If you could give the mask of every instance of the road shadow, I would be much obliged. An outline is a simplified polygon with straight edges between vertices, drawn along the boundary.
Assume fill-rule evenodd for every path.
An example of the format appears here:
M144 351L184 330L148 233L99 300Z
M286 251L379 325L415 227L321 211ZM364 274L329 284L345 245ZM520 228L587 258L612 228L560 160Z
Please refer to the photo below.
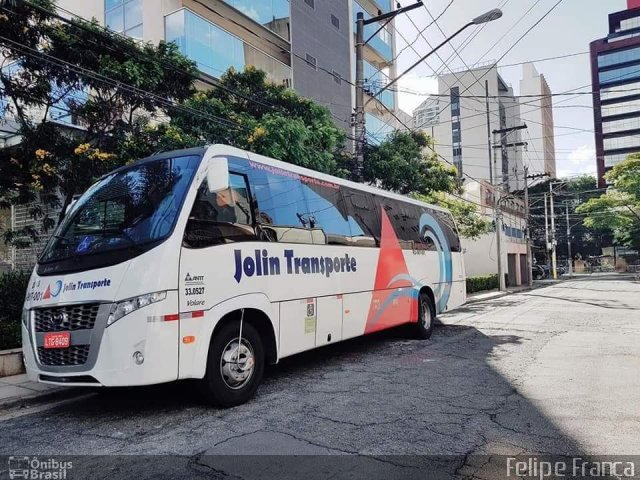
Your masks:
M280 461L282 468L294 468L297 477L324 478L337 465L334 454L363 455L366 462L357 472L369 472L369 478L390 478L402 472L403 478L424 478L424 471L451 476L470 470L475 473L504 461L500 454L584 454L574 439L560 429L514 387L511 380L500 374L495 363L504 352L515 353L526 340L516 335L489 335L471 326L438 326L430 341L414 340L405 327L358 338L288 358L268 371L255 399L244 405L224 411L202 404L192 381L160 386L115 390L106 395L95 395L66 406L1 422L0 454L77 455L180 455L172 462L147 462L145 468L127 467L127 476L134 472L139 479L164 477L166 473L203 479L213 471L240 478L259 478L263 470L278 463L271 457L248 461L237 460L236 454L259 455L294 453L313 456L314 461ZM92 469L110 466L114 457L87 457ZM493 302L466 306L475 312L496 307ZM375 476L375 471L386 472L386 477ZM500 299L502 307L512 301ZM330 455L319 461L316 455Z

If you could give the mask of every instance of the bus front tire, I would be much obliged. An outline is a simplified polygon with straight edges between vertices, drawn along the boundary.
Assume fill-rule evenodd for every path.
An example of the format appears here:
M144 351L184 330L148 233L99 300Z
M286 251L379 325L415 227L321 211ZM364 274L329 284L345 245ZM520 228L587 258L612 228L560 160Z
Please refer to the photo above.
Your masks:
M206 373L201 382L201 391L208 402L223 408L236 406L244 403L253 397L262 379L264 368L265 355L262 340L256 329L249 322L244 322L242 329L242 339L239 343L240 327L240 322L233 322L223 326L220 331L215 333L209 348Z
M429 339L433 332L435 316L435 309L429 296L425 292L421 292L418 299L418 320L416 328L416 334L419 339Z

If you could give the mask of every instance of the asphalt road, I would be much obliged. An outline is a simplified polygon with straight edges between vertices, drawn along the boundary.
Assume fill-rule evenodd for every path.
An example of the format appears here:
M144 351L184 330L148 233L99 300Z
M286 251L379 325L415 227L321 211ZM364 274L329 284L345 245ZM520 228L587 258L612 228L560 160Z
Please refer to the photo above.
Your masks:
M255 399L246 405L222 411L202 405L190 383L121 391L113 395L91 395L63 405L27 412L0 412L0 455L181 455L165 462L150 459L145 465L108 464L96 458L91 476L109 478L119 473L157 479L170 470L188 473L187 477L222 477L258 478L276 463L271 456L244 462L230 455L246 454L267 455L295 454L300 455L367 454L366 464L341 466L361 471L401 471L407 479L422 458L409 455L445 455L436 470L447 475L472 474L482 467L478 462L486 454L540 454L585 455L640 454L640 284L629 277L607 275L563 283L468 306L440 317L442 323L428 342L410 339L402 328L289 358L269 371ZM327 460L316 463L310 458L297 464L296 476L321 477Z

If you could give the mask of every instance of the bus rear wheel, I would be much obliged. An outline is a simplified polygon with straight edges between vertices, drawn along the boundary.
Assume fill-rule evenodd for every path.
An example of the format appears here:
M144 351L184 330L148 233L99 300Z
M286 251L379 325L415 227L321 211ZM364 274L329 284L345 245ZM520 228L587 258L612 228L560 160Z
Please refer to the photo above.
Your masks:
M435 309L429 296L425 292L421 292L418 301L418 320L416 328L416 334L419 339L429 339L433 332L435 316Z
M210 344L207 362L206 376L201 380L201 390L206 400L214 405L227 408L242 404L246 402L253 397L262 379L265 359L263 344L260 335L250 323L244 321L240 339L240 322L234 322L224 325L214 336Z

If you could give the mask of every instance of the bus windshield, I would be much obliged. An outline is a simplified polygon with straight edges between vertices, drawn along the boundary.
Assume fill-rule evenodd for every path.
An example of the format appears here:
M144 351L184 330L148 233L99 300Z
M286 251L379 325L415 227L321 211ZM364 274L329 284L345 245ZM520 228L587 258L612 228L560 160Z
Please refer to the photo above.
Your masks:
M183 156L142 162L109 174L93 185L76 203L54 233L39 259L39 265L75 259L75 267L80 259L107 253L126 251L136 254L168 237L173 228L201 156Z

